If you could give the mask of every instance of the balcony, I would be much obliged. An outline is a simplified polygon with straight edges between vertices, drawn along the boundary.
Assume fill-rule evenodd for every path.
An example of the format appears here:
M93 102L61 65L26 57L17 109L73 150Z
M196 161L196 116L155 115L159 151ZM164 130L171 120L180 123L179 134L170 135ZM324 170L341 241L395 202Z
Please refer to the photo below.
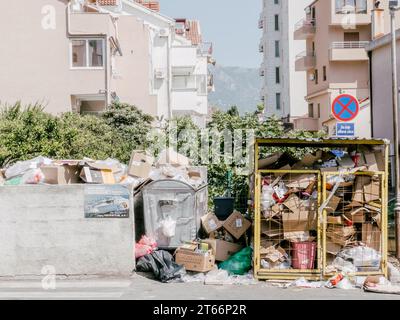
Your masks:
M311 19L303 19L298 22L297 22L295 26L294 37L295 40L305 40L309 38L314 36L316 31L315 20Z
M264 52L264 43L262 42L260 42L259 47L259 52L262 53Z
M304 51L296 56L295 63L295 70L298 71L307 71L311 69L314 69L316 65L316 58L314 53L312 52L308 52Z
M371 17L372 1L362 0L356 0L353 5L343 5L336 1L332 1L332 10L331 25L339 25L343 26L348 25L352 25L356 26L363 25L367 25L371 24Z
M303 130L308 131L315 132L319 131L318 119L316 118L304 117L301 117L293 119L294 129L297 130Z
M264 18L263 14L261 14L258 22L258 27L259 29L263 29L264 27Z
M367 52L365 48L369 43L369 41L350 41L346 42L332 42L330 50L330 61L365 61L369 60Z
M211 57L213 53L213 43L211 42L203 42L199 44L198 49L198 55L204 56L208 56Z
M261 77L265 76L265 67L264 63L262 63L259 70L259 74Z

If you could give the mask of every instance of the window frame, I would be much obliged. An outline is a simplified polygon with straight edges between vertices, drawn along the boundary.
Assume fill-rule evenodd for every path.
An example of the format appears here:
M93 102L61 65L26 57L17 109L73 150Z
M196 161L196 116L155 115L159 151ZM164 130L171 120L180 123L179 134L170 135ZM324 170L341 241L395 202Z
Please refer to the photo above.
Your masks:
M69 45L69 49L70 69L73 70L104 70L104 69L106 65L106 41L102 38L70 38ZM102 61L102 66L89 66L90 59L89 50L89 42L92 41L101 41L102 43L102 52L103 56ZM86 57L86 66L82 66L76 67L73 64L73 41L85 41Z

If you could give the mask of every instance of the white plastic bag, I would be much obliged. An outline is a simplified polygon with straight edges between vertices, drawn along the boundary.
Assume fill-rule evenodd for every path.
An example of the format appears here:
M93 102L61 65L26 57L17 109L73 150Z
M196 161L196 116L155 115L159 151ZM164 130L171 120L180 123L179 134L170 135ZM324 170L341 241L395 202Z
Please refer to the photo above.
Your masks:
M36 184L43 183L45 177L43 173L40 169L33 169L24 173L24 174L22 177L21 183L24 184Z
M32 169L37 169L39 166L44 165L50 165L52 162L52 160L48 158L42 157L38 157L33 159L25 161L20 161L10 167L5 171L5 175L6 179L10 179L14 177L23 175L26 172Z
M161 222L162 232L165 237L170 238L174 237L176 233L176 222L177 221L173 220L169 215L166 219Z
M275 199L274 201L273 195L275 191L274 190L271 186L267 185L264 185L262 189L261 203L262 209L263 211L268 209L275 204Z

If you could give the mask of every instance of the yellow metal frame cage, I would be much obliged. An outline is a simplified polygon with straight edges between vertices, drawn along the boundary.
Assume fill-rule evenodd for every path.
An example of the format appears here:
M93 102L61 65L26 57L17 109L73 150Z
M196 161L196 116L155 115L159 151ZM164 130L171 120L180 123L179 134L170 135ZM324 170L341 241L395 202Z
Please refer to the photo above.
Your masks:
M281 139L274 139L256 138L254 148L254 188L253 192L254 200L254 220L253 233L254 253L253 257L254 271L255 278L262 280L272 280L276 279L287 280L295 279L303 277L309 280L319 280L330 275L325 273L326 261L326 214L325 209L322 215L322 220L318 209L317 224L318 233L317 240L317 257L318 264L314 270L271 270L261 268L260 254L261 240L261 178L262 174L271 173L318 173L318 207L326 198L325 184L328 173L321 174L319 171L307 170L295 170L291 171L283 170L260 170L258 167L258 161L260 158L260 147L283 147L306 148L340 148L352 146L382 146L385 148L384 153L385 171L376 173L383 177L382 190L382 258L381 272L387 277L387 257L388 241L387 237L388 191L389 161L389 151L390 145L389 141L381 139L323 139L319 140ZM356 273L360 275L378 274L375 272L368 272L364 273Z

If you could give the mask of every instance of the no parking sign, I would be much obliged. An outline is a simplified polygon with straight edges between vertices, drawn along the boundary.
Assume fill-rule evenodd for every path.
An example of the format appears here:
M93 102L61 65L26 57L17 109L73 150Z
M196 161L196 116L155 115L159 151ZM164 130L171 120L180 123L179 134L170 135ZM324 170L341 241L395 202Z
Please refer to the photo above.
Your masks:
M354 120L357 116L359 114L360 108L358 100L355 97L348 94L342 94L335 98L332 104L332 114L338 121L343 122L348 122Z

